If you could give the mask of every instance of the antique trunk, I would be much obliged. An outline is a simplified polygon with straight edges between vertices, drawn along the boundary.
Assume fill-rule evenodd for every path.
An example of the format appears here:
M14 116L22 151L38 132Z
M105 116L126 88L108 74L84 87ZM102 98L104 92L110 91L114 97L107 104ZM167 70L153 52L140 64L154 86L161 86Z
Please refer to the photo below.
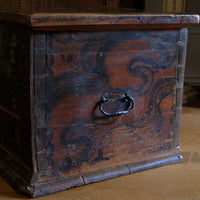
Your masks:
M8 2L1 5L0 20L0 167L1 174L14 189L34 197L82 185L181 161L181 157L179 153L179 141L181 106L187 36L186 26L197 23L199 19L197 15L181 15L130 13L87 9L86 11L65 8L60 4L45 5L39 6L15 1L14 6Z

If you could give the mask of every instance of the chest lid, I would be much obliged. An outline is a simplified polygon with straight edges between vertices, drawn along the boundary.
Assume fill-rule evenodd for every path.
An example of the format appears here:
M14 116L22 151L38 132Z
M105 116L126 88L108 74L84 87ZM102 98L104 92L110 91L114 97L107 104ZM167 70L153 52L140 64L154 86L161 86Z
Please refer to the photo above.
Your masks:
M78 6L72 3L69 4L65 1L61 0L39 1L35 0L31 1L19 0L10 0L6 1L0 1L0 21L22 24L36 30L58 30L77 29L79 30L86 29L154 29L179 28L186 27L190 25L199 23L199 15L174 14L158 13L143 13L128 9L112 9L104 7L96 7Z

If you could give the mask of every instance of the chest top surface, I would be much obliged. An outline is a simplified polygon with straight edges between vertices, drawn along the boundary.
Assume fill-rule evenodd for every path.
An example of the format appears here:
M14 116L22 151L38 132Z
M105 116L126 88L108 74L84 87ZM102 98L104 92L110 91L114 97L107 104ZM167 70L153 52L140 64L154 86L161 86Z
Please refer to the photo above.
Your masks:
M174 28L172 29L186 27L190 25L199 23L199 15L176 14L164 13L148 13L136 12L135 10L125 9L112 9L104 7L87 7L86 5L82 5L69 4L65 1L61 0L39 1L35 0L31 1L19 0L13 0L9 1L0 1L0 22L10 22L25 25L33 29L46 30L58 29L59 27L62 29L99 29L97 28L106 29L157 29L168 28L166 29Z

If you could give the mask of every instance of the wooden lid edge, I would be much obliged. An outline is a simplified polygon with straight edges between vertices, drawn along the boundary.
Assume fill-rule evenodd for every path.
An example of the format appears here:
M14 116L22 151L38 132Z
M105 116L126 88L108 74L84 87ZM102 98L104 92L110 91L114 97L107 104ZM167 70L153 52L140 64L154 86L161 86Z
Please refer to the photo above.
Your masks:
M0 21L4 21L26 25L34 29L38 29L47 30L53 28L60 27L64 28L71 27L76 27L80 26L79 29L84 29L84 25L85 26L96 28L99 26L104 26L106 27L111 26L116 28L120 26L124 29L129 28L137 29L138 28L151 28L149 27L166 28L172 26L172 27L176 26L177 28L181 28L190 26L199 23L199 15L169 14L127 14L111 14L89 13L40 13L28 15L21 13L0 12Z

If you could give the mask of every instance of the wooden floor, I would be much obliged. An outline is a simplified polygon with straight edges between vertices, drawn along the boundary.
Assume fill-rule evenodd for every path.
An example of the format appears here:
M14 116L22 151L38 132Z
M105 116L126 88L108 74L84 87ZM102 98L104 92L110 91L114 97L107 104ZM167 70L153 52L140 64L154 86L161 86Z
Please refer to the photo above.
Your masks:
M200 200L200 101L194 104L185 106L183 107L182 122L180 147L181 145L181 152L183 156L183 161L179 164L170 165L133 174L110 180L92 184L76 188L66 191L53 194L38 198L35 199L40 200L105 200L111 200L109 199L118 200L158 200ZM30 199L30 198L17 194L0 178L0 200L15 200Z

